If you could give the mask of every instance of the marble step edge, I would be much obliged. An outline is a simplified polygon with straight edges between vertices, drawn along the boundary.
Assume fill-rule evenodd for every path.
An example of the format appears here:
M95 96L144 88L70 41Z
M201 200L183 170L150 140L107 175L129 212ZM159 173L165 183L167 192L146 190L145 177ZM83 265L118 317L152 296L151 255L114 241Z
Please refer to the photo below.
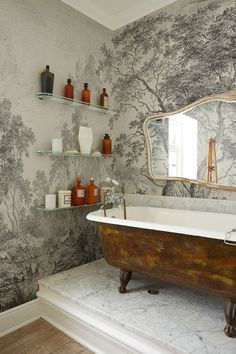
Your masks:
M41 317L63 332L83 345L95 353L102 354L132 354L136 353L149 354L171 354L175 353L184 354L171 347L166 343L159 343L158 340L154 340L132 330L113 321L106 316L87 307L71 301L66 297L53 290L46 287L45 288L41 282L37 296L40 302L41 310Z

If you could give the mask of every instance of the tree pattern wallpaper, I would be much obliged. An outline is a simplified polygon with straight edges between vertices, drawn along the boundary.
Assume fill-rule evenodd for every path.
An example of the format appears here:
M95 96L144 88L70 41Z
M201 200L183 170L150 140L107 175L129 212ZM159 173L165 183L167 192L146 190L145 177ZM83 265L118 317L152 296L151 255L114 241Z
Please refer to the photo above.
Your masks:
M62 105L40 100L35 96L40 90L40 74L48 62L51 70L55 73L54 86L54 94L62 94L67 77L71 77L75 86L75 97L80 97L84 82L88 82L92 90L92 102L96 103L103 86L102 74L98 75L97 71L100 48L104 40L109 41L110 35L106 29L76 12L71 8L56 0L49 1L43 0L39 3L28 0L2 0L0 18L1 24L0 43L2 50L0 60L2 83L0 90L0 266L0 311L4 311L31 300L36 297L38 279L97 259L102 256L99 238L95 223L86 221L86 214L98 208L98 206L84 207L76 209L47 212L36 210L44 205L44 195L50 193L55 193L59 190L71 189L75 182L76 176L80 176L84 186L92 175L98 184L107 177L112 160L103 161L98 158L69 158L42 156L37 154L37 150L51 150L51 138L62 138L64 151L78 149L78 130L81 125L93 127L94 142L92 150L97 150L108 122L104 115L77 109L73 106ZM67 18L72 22L65 32L64 22ZM89 43L83 37L83 33L94 39ZM8 16L15 18L14 27ZM70 37L70 31L78 35Z
M221 192L184 183L172 182L151 181L148 177L144 136L142 126L146 117L152 114L172 112L202 97L231 90L236 87L236 62L235 41L236 29L235 24L236 8L235 1L211 1L207 0L195 1L179 1L154 14L143 18L126 26L115 34L111 45L104 44L102 48L103 58L100 62L100 69L107 73L107 78L112 84L112 96L117 105L117 115L110 120L110 128L118 128L119 132L116 136L115 152L118 156L127 170L132 169L127 175L135 176L135 182L131 180L126 189L144 193L156 193L169 196L207 198L235 198L235 193Z
M32 183L23 176L24 169L23 160L24 155L29 156L29 148L35 141L35 136L32 130L25 126L21 116L12 114L10 101L5 99L0 104L0 151L1 161L0 170L1 180L0 191L1 195L0 212L1 227L0 232L1 249L0 254L0 279L1 311L28 301L35 298L37 287L37 279L96 259L101 257L101 250L95 224L86 221L86 214L98 207L83 207L79 209L48 212L40 211L36 209L44 206L44 197L49 191L54 192L66 187L71 189L75 181L75 176L80 175L83 180L88 180L91 170L88 175L88 159L84 158L76 159L57 157L51 157L51 167L47 178L44 170L38 170ZM72 115L71 130L67 121L61 128L61 136L64 148L71 144L76 147L78 138L72 136L76 125L86 124L82 119L82 114L79 110ZM95 179L101 176L104 180L108 175L105 167L101 168L99 159L93 162L93 169L100 172L95 173ZM81 165L85 172L82 173ZM104 169L104 176L101 175Z
M36 209L44 204L44 194L72 187L77 174L86 182L92 175L98 184L109 176L123 182L127 193L151 194L181 197L210 198L235 198L235 193L214 190L179 182L152 181L148 175L144 137L142 126L145 118L150 114L172 111L206 95L226 91L236 86L236 35L235 20L236 12L235 1L180 0L162 10L124 27L112 35L108 30L93 22L80 15L75 15L73 10L60 2L43 0L39 4L30 0L2 0L0 44L5 50L0 59L3 83L0 89L0 209L0 312L36 298L37 279L96 259L102 256L96 225L86 221L85 217L94 207L45 213ZM39 82L35 83L35 75L39 75L38 67L54 61L56 94L65 83L67 77L57 74L62 70L72 77L78 96L83 82L87 82L99 92L105 83L108 90L111 104L117 112L109 121L81 110L63 106L55 107L49 102L40 102L35 96ZM99 150L99 143L108 125L113 141L115 159L103 162L99 159L75 159L39 157L35 152L47 145L55 135L62 138L64 150L78 149L77 133L80 125L92 126L94 135L94 150ZM21 15L24 20L14 22L15 31L9 30L9 14L18 20ZM69 28L63 29L67 19L71 19ZM93 103L98 98L94 94ZM23 39L17 38L20 32ZM52 19L50 13L56 14ZM48 42L45 48L45 37ZM69 62L74 63L67 68Z

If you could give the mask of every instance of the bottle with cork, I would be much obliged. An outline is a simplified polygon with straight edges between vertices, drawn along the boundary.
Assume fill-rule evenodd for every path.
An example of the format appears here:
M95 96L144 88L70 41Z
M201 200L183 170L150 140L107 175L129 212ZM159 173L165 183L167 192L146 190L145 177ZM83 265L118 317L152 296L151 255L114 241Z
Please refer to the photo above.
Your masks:
M102 154L105 155L111 155L112 151L112 141L108 133L105 133L104 137L102 141Z
M72 99L74 98L74 87L71 83L71 79L67 79L67 84L65 85L64 92L64 97Z
M72 192L72 205L74 206L83 205L85 202L85 187L81 185L81 180L79 176L78 176L76 181L76 185L73 187Z
M94 182L93 176L92 178L91 176L89 184L86 187L86 204L96 204L98 200L98 189Z
M88 83L84 83L84 90L83 88L81 98L82 102L89 104L90 104L90 90L88 88Z
M106 91L106 88L103 88L103 91L100 96L100 106L104 108L104 109L108 109L108 95Z

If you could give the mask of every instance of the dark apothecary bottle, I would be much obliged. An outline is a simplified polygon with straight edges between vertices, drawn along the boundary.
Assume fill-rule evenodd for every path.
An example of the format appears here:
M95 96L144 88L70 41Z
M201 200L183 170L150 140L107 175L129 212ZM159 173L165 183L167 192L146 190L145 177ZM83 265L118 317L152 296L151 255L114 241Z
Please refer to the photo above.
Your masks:
M88 88L88 83L84 83L84 89L82 91L82 98L81 96L82 101L88 104L90 104L90 90Z
M106 91L106 88L103 88L103 91L100 96L100 106L101 106L106 109L108 109L108 95Z
M64 93L64 97L72 99L74 98L74 87L71 83L71 79L69 79L68 78L67 83L65 86Z
M110 137L108 133L106 133L102 141L102 153L105 155L111 155L112 151L112 139L111 141Z
M49 69L50 69L49 65L46 65L46 69L41 73L41 92L46 93L53 93L54 77L54 73L50 72Z

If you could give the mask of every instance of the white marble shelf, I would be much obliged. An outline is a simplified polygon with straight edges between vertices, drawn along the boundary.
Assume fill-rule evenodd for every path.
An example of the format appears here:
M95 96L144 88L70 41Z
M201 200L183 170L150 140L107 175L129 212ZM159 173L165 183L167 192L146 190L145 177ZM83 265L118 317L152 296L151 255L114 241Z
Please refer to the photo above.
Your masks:
M111 110L107 109L106 109L103 107L98 105L90 104L83 102L79 100L67 98L62 96L55 95L50 93L45 93L39 92L41 93L37 93L38 98L42 100L48 100L55 103L60 103L65 104L82 108L82 109L91 110L105 114L111 115L115 115L117 113Z

